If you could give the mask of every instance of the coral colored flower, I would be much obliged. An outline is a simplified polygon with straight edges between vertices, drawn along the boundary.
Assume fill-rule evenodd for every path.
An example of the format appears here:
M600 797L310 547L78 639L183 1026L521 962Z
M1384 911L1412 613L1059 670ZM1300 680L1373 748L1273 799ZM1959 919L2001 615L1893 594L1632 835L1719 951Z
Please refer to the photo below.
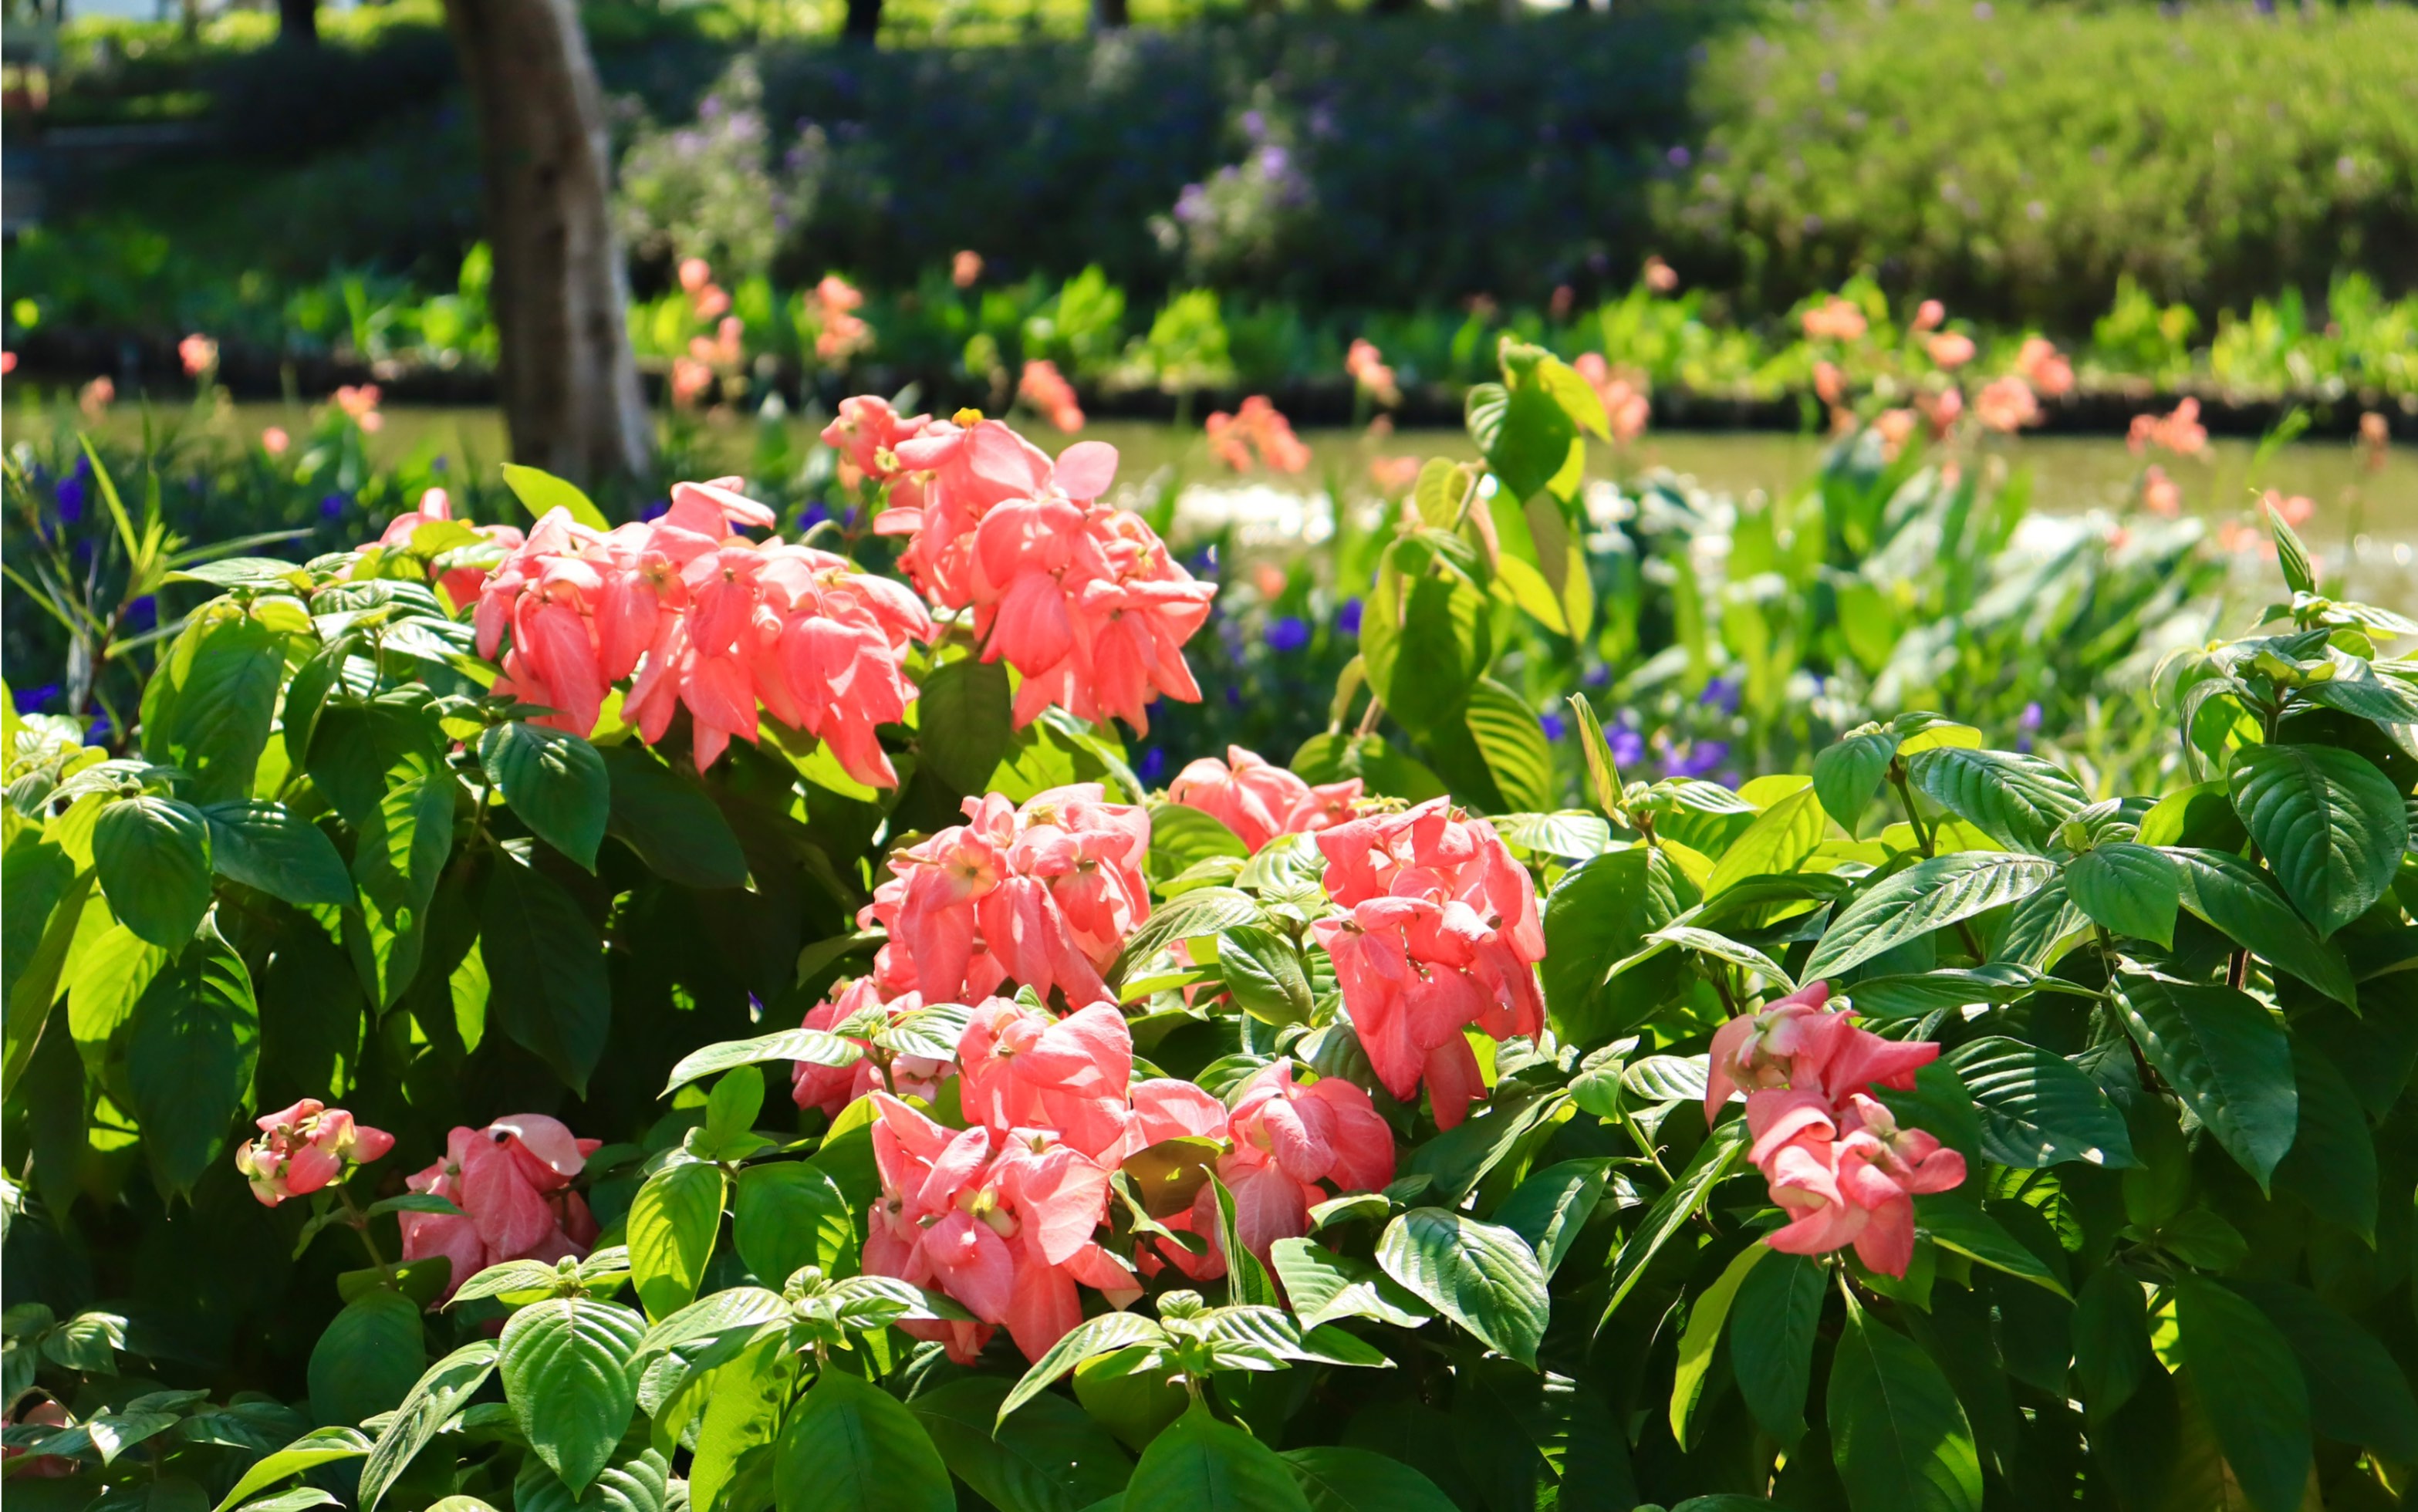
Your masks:
M14 373L18 363L18 353L0 349L0 376Z
M896 448L923 432L930 423L929 417L900 418L887 400L872 396L854 396L841 400L835 419L820 433L820 439L855 465L867 480L883 484L899 476L904 467ZM920 526L920 518L911 520L902 515L902 500L894 496L876 528L883 533L903 533Z
M1349 349L1345 362L1346 373L1354 378L1356 387L1382 407L1391 408L1400 405L1402 397L1395 371L1384 362L1380 349L1364 339L1355 339Z
M1326 893L1349 917L1321 920L1313 927L1334 962L1344 1005L1379 1077L1395 1096L1408 1102L1426 1085L1440 1126L1454 1127L1484 1088L1463 1030L1472 1026L1496 1039L1542 1033L1543 1012L1534 970L1545 948L1532 880L1484 820L1467 817L1440 798L1402 813L1365 816L1317 832Z
M712 367L707 363L692 356L674 359L670 374L669 389L673 404L680 407L691 407L713 388L714 376Z
M237 1149L236 1164L263 1205L274 1207L289 1198L317 1192L341 1175L347 1165L372 1163L386 1154L395 1143L391 1134L356 1123L348 1110L328 1107L316 1099L303 1098L288 1107L256 1120L263 1138Z
M692 256L681 260L678 267L678 279L682 291L694 296L711 283L712 277L711 266L705 258Z
M2381 412L2368 411L2361 415L2357 442L2361 451L2363 468L2371 472L2382 470L2391 438L2388 420Z
M1816 1094L1777 1091L1757 1092L1748 1100L1749 1129L1755 1138L1750 1157L1766 1176L1772 1199L1791 1221L1764 1237L1767 1244L1783 1252L1816 1255L1853 1245L1861 1262L1875 1272L1902 1277L1911 1261L1915 1237L1912 1197L1961 1185L1967 1173L1964 1157L1923 1131L1900 1128L1886 1107L1865 1095L1848 1096L1835 1111Z
M1297 438L1288 420L1263 394L1247 397L1234 413L1216 412L1209 417L1204 429L1213 452L1235 471L1249 471L1254 465L1263 465L1276 471L1294 474L1305 470L1310 460L1309 449Z
M1127 1135L1133 1044L1124 1016L1111 1001L1097 1001L1061 1019L1006 999L994 998L978 1008L959 1044L961 1104L970 1117L998 1128L1031 1126L1056 1130L1069 1146L1095 1159L1119 1159Z
M835 363L871 344L872 328L854 313L865 302L862 293L836 275L826 275L808 297L816 327L815 348L819 361Z
M1808 340L1833 340L1849 343L1860 340L1869 328L1867 319L1861 309L1853 302L1838 297L1831 297L1805 311L1800 318L1803 331Z
M375 384L340 386L333 395L334 403L349 419L369 428L366 419L376 411L381 398L381 389Z
M1920 302L1910 327L1913 331L1919 333L1936 330L1944 323L1946 313L1944 303L1934 298Z
M79 390L78 406L88 420L98 421L116 399L114 380L103 374L91 380Z
M1969 337L1957 332L1940 332L1930 337L1926 344L1927 354L1935 364L1943 369L1955 369L1973 359L1977 350L1975 344Z
M1915 405L1922 416L1927 429L1934 439L1943 439L1952 431L1965 407L1964 394L1960 389L1950 387L1934 393L1918 394Z
M1913 434L1919 421L1915 412L1905 408L1891 408L1881 412L1875 418L1874 427L1882 439L1885 456L1893 459Z
M985 261L980 253L969 249L956 252L952 260L952 282L958 289L967 289L978 282L982 274Z
M1372 458L1370 466L1370 480L1379 493L1390 499L1405 495L1413 488L1423 466L1422 459L1413 455L1388 455Z
M1605 408L1613 439L1624 445L1634 441L1645 432L1651 415L1645 376L1626 369L1613 371L1599 353L1583 353L1571 365L1595 389Z
M1035 359L1026 362L1018 385L1019 396L1032 405L1052 426L1063 433L1073 434L1081 431L1086 420L1074 389L1050 360Z
M1975 402L1975 415L1985 428L2010 435L2040 420L2041 411L2032 389L2024 377L2011 374L1995 379L1982 389Z
M2196 455L2206 450L2209 435L2198 420L2200 406L2198 399L2187 396L2180 401L2175 410L2166 416L2136 415L2131 422L2126 442L2136 455L2154 446L2181 456Z
M219 359L218 343L204 335L195 332L180 340L177 346L180 362L187 375L197 377L217 367Z
M945 829L889 859L893 878L877 889L859 923L882 925L891 937L876 958L876 975L886 992L921 991L928 1002L983 998L1011 979L1046 996L1055 987L1072 1003L1092 1003L1109 996L1100 973L1112 964L1130 930L1147 917L1150 906L1141 869L1149 846L1149 817L1136 806L1106 802L1100 784L1079 784L1044 791L1018 808L998 793L964 801L969 823Z
M1239 746L1230 746L1226 761L1202 756L1186 765L1168 789L1169 801L1212 815L1235 832L1254 853L1278 834L1310 832L1348 820L1362 793L1362 781L1355 778L1314 787L1296 775Z
M850 1037L865 1054L847 1066L830 1066L803 1060L793 1063L792 1101L800 1107L816 1107L835 1118L847 1105L880 1089L933 1101L942 1081L956 1069L954 1061L901 1053L890 1059L886 1081L873 1056L870 1040ZM880 1010L884 1025L923 1007L920 996L911 992L885 1002L873 977L853 980L841 993L807 1011L802 1027L828 1031L872 1010Z
M714 320L725 315L731 306L731 298L719 284L710 283L693 293L691 299L692 313L698 319Z
M1666 295L1676 291L1680 283L1679 276L1674 268L1659 255L1649 255L1643 267L1642 279L1653 292Z
M2142 503L2150 512L2169 518L2179 516L2181 509L2181 496L2180 487L2159 466L2152 465L2145 470L2142 485Z
M1835 406L1841 403L1844 395L1845 388L1844 374L1837 365L1824 359L1814 363L1813 379L1817 396L1827 405Z
M574 1138L559 1120L527 1113L500 1119L481 1129L457 1126L450 1132L446 1155L405 1181L410 1191L442 1197L463 1211L461 1214L400 1213L403 1259L409 1261L443 1255L452 1263L445 1296L476 1273L508 1260L531 1259L548 1261L585 1255L599 1230L582 1198L568 1188L602 1141Z
M290 436L283 427L269 426L263 429L260 437L260 443L265 452L272 457L281 456L290 448Z
M1834 1103L1878 1086L1910 1091L1917 1071L1938 1058L1936 1043L1890 1041L1855 1026L1853 1011L1828 1012L1829 984L1817 981L1757 1013L1733 1018L1715 1033L1708 1068L1706 1110L1708 1125L1733 1092L1788 1089L1808 1092Z
M2074 385L2074 376L2070 361L2046 339L2036 336L2025 339L2016 358L2016 370L2041 396L2052 398L2059 397L2072 390Z
M380 536L378 545L391 549L408 548L414 532L422 525L453 520L449 496L442 488L425 489L417 508L397 516ZM429 573L457 611L476 599L485 580L486 569L482 566L460 566L443 571L433 561ZM472 526L488 542L508 552L522 545L526 538L521 530L509 525Z

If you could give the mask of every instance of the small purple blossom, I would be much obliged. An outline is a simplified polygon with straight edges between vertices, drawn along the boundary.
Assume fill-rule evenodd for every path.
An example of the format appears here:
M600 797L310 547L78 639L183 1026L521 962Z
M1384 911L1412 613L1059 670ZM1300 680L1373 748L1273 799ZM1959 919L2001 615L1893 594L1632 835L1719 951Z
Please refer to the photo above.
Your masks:
M1156 786L1165 772L1169 760L1163 748L1154 745L1140 752L1136 764L1136 773L1146 786Z
M1688 742L1663 763L1663 775L1676 779L1698 778L1718 769L1729 755L1729 742L1710 740Z
M335 521L342 518L350 502L343 493L331 493L323 496L319 503L319 512L323 520Z
M60 480L55 491L58 516L62 523L72 525L80 521L85 501L84 487L78 478L70 477Z
M1739 706L1742 689L1741 684L1723 678L1717 678L1708 682L1700 696L1700 705L1717 708L1724 713L1736 713Z
M1287 654L1300 650L1308 646L1311 637L1310 628L1303 619L1293 616L1285 616L1273 619L1267 626L1264 636L1267 645L1275 651Z
M1356 597L1346 600L1338 609L1335 618L1335 625L1338 631L1344 634L1355 636L1359 634L1364 606L1362 601Z
M1623 726L1607 731L1607 743L1615 764L1624 767L1634 767L1643 761L1645 754L1645 742L1641 732L1635 729Z
M1559 742L1569 734L1569 722L1562 714L1550 709L1539 713L1539 725L1547 740L1552 742Z

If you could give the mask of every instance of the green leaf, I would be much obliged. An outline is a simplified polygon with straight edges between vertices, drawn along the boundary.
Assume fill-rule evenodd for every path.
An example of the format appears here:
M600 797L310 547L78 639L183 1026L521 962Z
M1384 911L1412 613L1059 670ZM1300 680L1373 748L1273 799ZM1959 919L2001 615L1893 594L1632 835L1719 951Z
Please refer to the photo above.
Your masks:
M2178 1341L2183 1363L2202 1388L2197 1395L2240 1487L2257 1512L2296 1512L2302 1507L2312 1459L2310 1407L2299 1363L2285 1336L2257 1307L2217 1282L2186 1272L2176 1278L2174 1294Z
M512 811L540 838L591 873L611 813L611 784L602 754L585 739L565 731L523 722L515 722L489 728L478 741L481 765L501 791Z
M2145 845L2119 842L2098 847L2069 863L2064 877L2071 901L2094 922L2118 934L2150 940L2171 950L2175 921L2181 901L2181 878L2176 866L2163 852Z
M1287 1451L1281 1456L1313 1512L1454 1512L1456 1504L1426 1475L1408 1464L1374 1451L1338 1445L1316 1445Z
M2310 557L2296 532L2273 504L2268 504L2265 509L2282 575L2292 593L2315 593L2317 582Z
M420 1305L399 1292L376 1287L353 1300L330 1321L311 1353L308 1373L311 1408L323 1426L355 1423L395 1407L406 1399L427 1364Z
M1277 1240L1271 1249L1271 1263L1303 1328L1310 1329L1349 1317L1358 1317L1416 1328L1435 1315L1421 1300L1367 1260L1333 1252L1305 1237Z
M1165 1335L1157 1321L1133 1312L1112 1311L1084 1321L1059 1339L1027 1371L999 1406L999 1416L1002 1421L1084 1361L1139 1344L1155 1344L1164 1341Z
M688 1160L668 1164L647 1178L631 1205L626 1226L633 1282L649 1318L659 1321L693 1301L720 1229L726 1190L722 1168L707 1161Z
M611 524L582 490L570 481L534 466L506 464L500 467L504 482L535 520L541 520L554 509L565 509L575 523L601 531L612 529Z
M356 902L354 885L341 856L324 832L278 803L248 800L236 800L206 806L201 811L208 827L210 861L218 874L301 908L315 906L346 907Z
M1733 1370L1742 1397L1756 1421L1784 1444L1793 1445L1805 1430L1803 1413L1811 1376L1813 1351L1830 1275L1827 1266L1808 1257L1777 1253L1747 1273L1731 1306L1729 1333Z
M1488 596L1459 573L1435 573L1427 570L1434 549L1416 538L1397 542L1363 616L1362 645L1372 688L1385 700L1389 712L1413 733L1424 736L1446 722L1460 723L1471 690L1492 661L1491 603Z
M1511 690L1490 678L1479 677L1471 688L1465 718L1468 729L1507 806L1521 810L1539 810L1551 807L1556 795L1551 751L1536 710Z
M2233 804L2288 897L2315 925L2321 940L2367 910L2391 883L2410 837L2402 793L2364 756L2340 748L2308 745L2258 745L2237 754L2228 777Z
M1375 1258L1385 1272L1492 1348L1533 1367L1550 1312L1545 1275L1535 1254L1516 1232L1443 1208L1422 1207L1401 1214L1387 1226L1379 1241Z
M1879 791L1902 737L1884 727L1848 736L1818 752L1813 763L1813 787L1824 810L1852 832L1856 822Z
M819 1168L803 1161L747 1166L737 1179L732 1227L734 1244L742 1262L759 1278L780 1282L806 1264L819 1265L828 1276L842 1276L852 1271L857 1246L856 1226L849 1202L831 1176Z
M1608 1183L1610 1161L1602 1156L1562 1161L1536 1171L1522 1181L1492 1215L1494 1221L1519 1234L1531 1247L1549 1280L1575 1244L1582 1229L1599 1203Z
M1633 1228L1616 1254L1610 1274L1610 1297L1597 1329L1599 1335L1619 1306L1643 1278L1652 1259L1703 1209L1713 1188L1736 1168L1749 1146L1747 1123L1741 1119L1729 1121L1715 1128L1671 1186L1659 1197Z
M1273 1025L1308 1023L1313 1007L1311 988L1298 951L1288 939L1263 925L1246 924L1230 927L1217 935L1217 961L1222 980L1236 1004L1255 1018Z
M2000 843L2034 853L2045 852L2062 823L2089 805L2089 795L2064 771L2037 756L1949 746L1924 750L1908 756L1905 763L1910 785Z
M2185 983L2129 967L2118 976L2115 1007L2145 1057L2216 1138L2266 1190L2275 1167L2294 1143L2300 1114L2290 1043L2284 1029L2258 1000L2230 986Z
M1013 697L1006 665L967 657L942 664L926 677L920 692L918 727L923 766L960 795L979 795L987 790L992 773L1008 752L1013 734Z
M260 1018L253 985L241 956L212 927L188 939L173 965L153 978L133 1009L126 1052L126 1081L155 1179L164 1195L184 1196L222 1154L231 1124L250 1092L258 1053Z
M584 1296L552 1297L527 1305L511 1317L500 1338L500 1367L507 1396L521 1429L537 1456L574 1496L583 1491L606 1465L629 1424L636 1397L631 1357L645 1326L640 1315L626 1306Z
M664 1457L651 1448L621 1458L605 1467L586 1489L575 1496L536 1456L524 1457L513 1486L513 1512L674 1512L676 1484ZM427 1512L438 1512L441 1502Z
M1584 460L1579 426L1558 398L1541 379L1511 386L1498 411L1490 405L1481 413L1478 390L1471 390L1467 423L1493 470L1499 475L1503 490L1523 500L1557 484L1576 458Z
M1204 938L1236 926L1263 924L1268 915L1258 900L1234 888L1209 887L1186 892L1153 911L1150 917L1130 933L1108 978L1113 984L1122 982L1132 968L1179 940Z
M1968 852L1938 856L1914 864L1862 893L1834 919L1799 973L1808 981L1833 976L1910 940L1997 907L2022 899L2046 884L2058 871L2053 861L2013 853Z
M1686 1324L1679 1340L1669 1414L1673 1434L1683 1451L1692 1448L1691 1432L1729 1312L1737 1291L1757 1263L1775 1253L1762 1243L1752 1243L1739 1252L1711 1285L1697 1292L1689 1308Z
M842 1370L828 1367L791 1413L778 1441L773 1474L775 1503L782 1512L955 1512L956 1502L946 1465L914 1414L887 1392Z
M1853 1512L1980 1512L1983 1487L1978 1455L1967 1416L1944 1375L1919 1344L1875 1322L1859 1307L1852 1306L1833 1361L1827 1399L1832 1455Z
M191 780L187 790L201 803L249 796L257 764L270 733L283 675L285 636L223 603L196 612L156 669L143 701L143 750L146 760L182 768Z
M1805 786L1773 802L1723 852L1703 890L1708 901L1750 877L1791 873L1821 844L1829 822L1814 787Z
M749 870L745 855L722 811L696 784L681 777L643 747L633 742L613 746L603 754L612 787L608 832L626 843L656 875L681 886L708 891L740 888L748 883Z
M144 940L175 951L192 939L211 898L211 861L208 827L201 812L182 801L145 794L106 804L100 811L92 832L92 852L100 886L115 917Z
M1982 1151L1991 1161L2022 1169L2033 1169L2073 1160L2120 1167L2134 1164L2131 1142L2122 1116L2086 1073L2055 1053L2000 1036L1982 1036L1951 1047L1942 1058L1969 1090L1982 1120Z
M1215 1419L1204 1405L1197 1403L1151 1443L1127 1483L1124 1504L1128 1507L1182 1509L1186 1512L1308 1512L1308 1502L1286 1462L1249 1433Z
M742 1041L719 1042L691 1053L676 1064L661 1095L667 1096L689 1083L747 1064L774 1061L804 1061L832 1067L853 1064L865 1052L855 1042L823 1031L798 1028Z
M2418 1402L2407 1375L2386 1348L2368 1330L2300 1287L2278 1282L2235 1282L2232 1289L2249 1299L2287 1339L2301 1364L2313 1427L2330 1439L2368 1447L2383 1459L2405 1464L2418 1459Z
M2015 1239L1976 1199L1959 1190L1921 1195L1915 1199L1917 1230L1943 1247L1957 1252L1977 1262L2032 1282L2060 1297L2071 1297L2062 1281L2037 1254Z
M2130 1400L2156 1362L2148 1343L2149 1319L2140 1280L2121 1266L2108 1265L2093 1270L2080 1289L2071 1324L2074 1373L2086 1408L2095 1421L2108 1419Z
M1150 805L1152 855L1164 875L1172 876L1204 860L1216 858L1247 859L1250 851L1240 837L1221 820L1201 810L1180 803L1161 802Z
M512 1038L538 1056L574 1092L584 1095L589 1077L604 1053L611 1020L610 983L601 937L576 900L542 873L500 858L491 870L482 908L480 948L491 985L489 1011Z
M2350 972L2338 952L2319 940L2309 924L2276 893L2261 872L2223 852L2170 847L2165 853L2179 864L2182 883L2181 899L2185 909L2275 967L2302 980L2335 1000L2357 1010L2358 993Z
M951 1472L1001 1512L1076 1512L1122 1490L1132 1467L1112 1435L1072 1402L1047 1393L1003 1422L997 1413L1010 1384L995 1377L969 1377L924 1391L908 1403L909 1410L920 1420Z
M77 875L41 924L38 939L9 989L5 1018L5 1076L0 1081L11 1094L35 1056L61 984L61 976L82 929L86 909L92 903L93 874L87 870ZM156 972L160 949L135 939L122 925L113 924L104 940L122 936L125 947L115 954L122 969L114 979L128 984L121 991L137 991L130 980L135 970ZM69 1024L72 1035L77 1008L76 985L69 983ZM20 909L31 913L22 900L7 905L12 921Z
M2055 979L2044 980L2028 969L1999 961L1967 969L1942 969L1925 972L1864 978L1844 989L1857 1013L1872 1018L1918 1020L1935 1012L1952 1012L1973 1004L2002 1006L2039 991L2057 987Z
M1585 1047L1599 1045L1660 1002L1660 986L1676 983L1676 958L1640 976L1633 971L1607 986L1609 969L1641 950L1646 935L1670 924L1682 909L1681 888L1694 892L1659 849L1641 846L1596 856L1567 871L1545 897L1541 917L1548 949L1540 970L1545 1000L1555 1030L1567 1041Z
M372 1446L370 1438L347 1424L317 1428L253 1463L235 1483L214 1511L228 1512L280 1480L327 1464L368 1455Z
M410 1387L392 1418L380 1432L360 1472L359 1503L371 1512L421 1450L427 1444L492 1375L499 1352L496 1342L482 1338L462 1347L434 1365Z

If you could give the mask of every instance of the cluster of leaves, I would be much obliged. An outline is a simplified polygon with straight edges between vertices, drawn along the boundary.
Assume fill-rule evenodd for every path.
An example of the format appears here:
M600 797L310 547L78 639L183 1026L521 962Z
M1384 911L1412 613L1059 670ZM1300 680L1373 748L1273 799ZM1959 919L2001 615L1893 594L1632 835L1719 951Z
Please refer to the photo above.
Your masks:
M1515 729L1491 629L1501 604L1565 639L1596 613L1569 542L1594 394L1547 353L1515 347L1470 408L1484 466L1431 468L1404 532L1385 546L1344 706L1369 689L1401 737L1336 733L1297 764L1404 800L1436 785L1488 811L1544 893L1544 1035L1477 1045L1489 1095L1453 1130L1376 1087L1309 923L1329 909L1308 839L1248 848L1210 816L1150 800L1110 734L1054 717L1011 731L1007 676L944 640L894 747L900 790L860 789L812 746L740 747L702 778L605 721L591 741L528 724L424 582L474 545L452 529L299 565L242 557L190 570L223 593L188 619L141 700L140 756L111 759L60 720L8 716L6 830L8 1244L10 1496L253 1512L312 1506L746 1511L844 1508L1672 1506L1947 1511L2075 1500L2127 1508L2389 1501L2418 1454L2410 1279L2418 876L2409 860L2418 665L2385 653L2418 623L2325 596L2290 531L2274 529L2288 595L2252 632L2166 667L2172 747L2195 782L2123 796L1934 712L1859 725L1788 777L1626 780L1586 699L1572 701L1588 802L1558 808L1529 706ZM1227 1276L1201 1286L1163 1270L1131 1308L1095 1313L1029 1366L1003 1339L969 1366L901 1331L962 1317L950 1300L860 1271L876 1183L866 1101L832 1119L767 1100L763 1064L946 1054L957 1021L946 1008L819 1031L786 1028L880 937L852 922L889 847L948 821L970 792L1029 793L1081 779L1151 804L1154 909L1109 975L1143 1061L1222 1096L1278 1057L1368 1086L1399 1141L1394 1184L1325 1202L1261 1261L1217 1203ZM1902 1277L1764 1245L1777 1219L1737 1108L1704 1118L1707 1040L1730 1016L1823 979L1877 1031L1944 1046L1892 1108L1966 1156L1964 1186L1917 1199L1915 1260ZM430 1155L450 1125L540 1107L609 1138L580 1180L604 1233L585 1260L508 1262L468 1277L388 1262L393 1214L440 1199L257 1209L224 1156L242 1116L300 1093L334 1098ZM1215 1147L1175 1140L1125 1162L1103 1243L1186 1242L1166 1225L1214 1181ZM338 1275L326 1228L355 1228L374 1263Z

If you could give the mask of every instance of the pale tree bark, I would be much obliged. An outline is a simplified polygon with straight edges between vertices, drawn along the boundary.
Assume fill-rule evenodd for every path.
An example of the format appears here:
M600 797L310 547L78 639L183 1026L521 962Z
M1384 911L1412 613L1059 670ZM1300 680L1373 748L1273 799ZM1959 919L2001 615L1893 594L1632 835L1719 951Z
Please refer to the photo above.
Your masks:
M626 271L610 215L610 154L602 91L573 0L446 0L447 12L479 121L484 220L495 264L490 298L500 338L499 391L513 458L587 485L645 471L651 449L650 426L628 334Z

